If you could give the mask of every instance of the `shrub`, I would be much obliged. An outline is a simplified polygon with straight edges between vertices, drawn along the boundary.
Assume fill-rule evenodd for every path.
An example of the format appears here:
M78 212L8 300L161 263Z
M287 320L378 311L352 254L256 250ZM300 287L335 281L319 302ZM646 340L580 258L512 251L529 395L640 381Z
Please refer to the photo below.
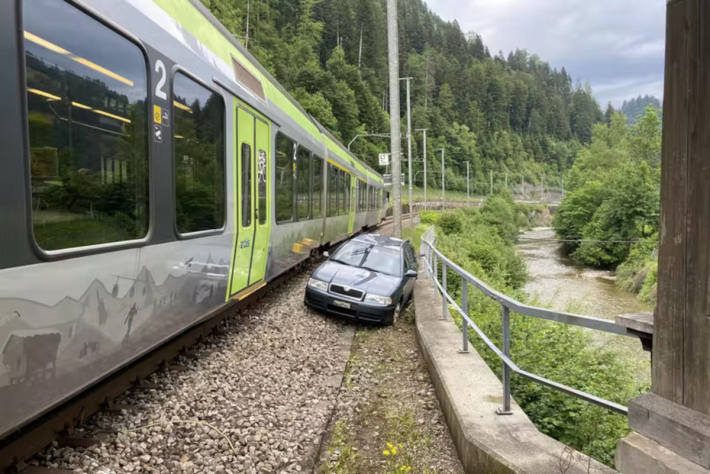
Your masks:
M436 224L439 218L440 214L439 212L431 211L422 211L420 214L420 219L421 223L430 224Z
M440 215L437 223L441 230L447 235L452 234L456 234L461 232L461 221L457 213L453 212L447 212Z

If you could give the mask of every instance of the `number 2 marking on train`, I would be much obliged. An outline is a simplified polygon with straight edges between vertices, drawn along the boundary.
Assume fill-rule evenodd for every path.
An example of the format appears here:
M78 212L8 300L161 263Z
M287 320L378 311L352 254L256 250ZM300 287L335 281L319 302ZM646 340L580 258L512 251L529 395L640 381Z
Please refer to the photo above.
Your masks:
M164 89L166 82L166 67L161 59L156 60L154 70L161 75L156 85L155 90L155 96L163 100L167 100L167 94Z

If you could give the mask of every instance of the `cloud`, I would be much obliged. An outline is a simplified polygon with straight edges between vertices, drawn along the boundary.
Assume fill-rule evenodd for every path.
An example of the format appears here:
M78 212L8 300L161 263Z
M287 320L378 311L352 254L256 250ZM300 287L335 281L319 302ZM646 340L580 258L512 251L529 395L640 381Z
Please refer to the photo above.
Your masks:
M457 20L464 32L472 31L480 34L492 53L496 55L499 50L506 54L517 47L536 54L556 68L565 67L575 81L590 82L597 99L603 106L610 100L618 107L624 99L647 93L662 98L665 39L665 0L425 0L432 10L447 21Z

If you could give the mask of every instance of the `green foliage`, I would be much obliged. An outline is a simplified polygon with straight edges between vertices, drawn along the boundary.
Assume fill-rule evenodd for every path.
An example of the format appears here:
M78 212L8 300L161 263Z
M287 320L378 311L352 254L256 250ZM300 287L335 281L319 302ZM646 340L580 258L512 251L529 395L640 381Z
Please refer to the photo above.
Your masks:
M511 356L521 367L550 379L623 404L649 387L636 386L634 371L616 353L600 348L585 331L567 325L511 314ZM507 195L490 197L481 210L464 210L448 211L442 214L437 225L437 247L459 265L496 289L519 299L525 299L520 290L526 279L525 262L515 253L513 242L518 228L515 223L517 213L527 216L538 208L515 206ZM613 465L616 443L629 432L625 418L521 377L514 375L512 379L513 396L541 431L609 465ZM500 305L480 292L468 290L469 312L473 320L497 346L501 347ZM473 332L470 337L473 344L492 369L501 377L501 362ZM440 224L449 220L448 215L454 215L461 224L460 232L445 232ZM460 281L452 272L447 275L448 290L460 299ZM460 325L460 318L455 316Z
M496 195L492 196L486 200L482 209L481 214L485 223L496 229L498 233L507 243L512 244L516 239L518 232L518 227L516 224L516 210L512 195L507 193L502 195Z
M461 232L461 221L457 213L445 213L440 216L437 223L439 228L443 231L445 235L453 234Z
M639 294L642 300L655 305L657 272L658 264L658 235L657 233L638 242L633 245L626 260L617 267L617 281L623 289Z
M420 219L421 223L428 224L436 224L439 218L440 214L439 212L431 211L422 211L420 214Z
M585 239L592 239L592 242L584 242L571 255L576 259L586 264L602 267L614 266L626 259L629 253L629 242L652 234L657 231L658 213L660 202L657 177L644 160L636 164L627 162L605 185L604 200L594 213L590 222L583 227L582 234Z
M591 144L582 148L568 176L568 192L559 209L553 224L559 236L567 240L566 249L576 261L584 264L607 268L614 268L628 258L632 243L657 233L660 202L660 157L661 135L660 121L653 107L647 107L645 115L630 127L626 125L625 117L620 114L612 114L608 123L594 125ZM640 284L631 286L641 288Z

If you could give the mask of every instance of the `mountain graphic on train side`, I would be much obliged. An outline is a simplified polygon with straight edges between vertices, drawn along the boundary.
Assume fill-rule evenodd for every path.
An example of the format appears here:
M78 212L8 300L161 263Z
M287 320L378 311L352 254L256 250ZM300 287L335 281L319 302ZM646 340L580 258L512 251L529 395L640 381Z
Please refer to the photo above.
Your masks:
M109 352L114 347L131 342L141 327L150 324L160 325L161 321L151 322L157 316L170 315L171 311L210 301L224 300L229 264L223 260L217 262L209 255L202 263L193 258L185 267L185 272L179 276L169 273L159 286L149 269L144 267L134 276L113 275L114 283L108 288L100 279L94 279L79 299L64 297L55 306L20 298L0 298L0 385L56 376L53 367L60 366L63 370L74 369Z

